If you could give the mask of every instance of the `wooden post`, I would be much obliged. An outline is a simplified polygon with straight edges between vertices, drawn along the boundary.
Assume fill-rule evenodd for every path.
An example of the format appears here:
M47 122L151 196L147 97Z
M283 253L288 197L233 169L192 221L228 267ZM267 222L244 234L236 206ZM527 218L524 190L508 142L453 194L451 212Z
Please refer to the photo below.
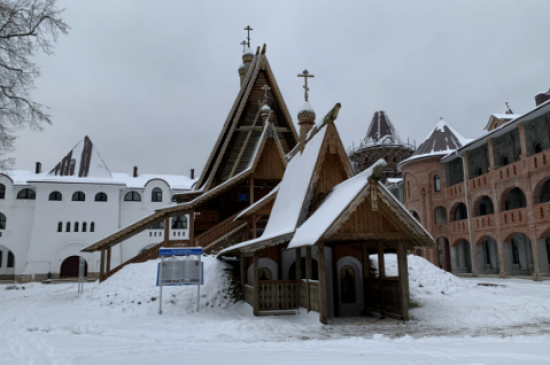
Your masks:
M404 243L401 239L398 243L397 250L398 269L399 275L399 286L401 310L401 315L403 320L408 320L409 318L408 312L409 300L408 273L407 256L404 247Z
M322 242L318 244L318 260L319 282L319 314L320 322L324 324L328 324L327 309L327 295L326 284L325 261L325 246Z
M104 279L105 273L105 249L103 248L101 249L100 264L100 281L101 283Z
M241 288L242 296L243 301L245 301L245 286L246 282L245 271L245 262L246 258L242 255L239 256L240 266Z
M295 266L296 272L296 304L298 310L301 306L301 288L302 282L301 275L302 271L301 264L301 248L297 248L296 250L295 248L296 260Z
M367 307L368 299L368 289L367 282L371 275L370 259L368 253L368 247L366 243L362 243L362 247L363 281L363 292L364 308L363 313L366 315L368 312L368 305Z
M249 181L250 188L250 192L249 197L250 205L253 205L254 203L254 179L252 176Z
M253 255L253 304L254 302L253 309L253 314L258 317L259 311L259 299L260 295L259 278L258 269L259 271L258 262L259 260L258 255L258 251L255 251Z
M195 247L194 236L194 224L195 212L193 211L189 213L189 246L193 247L194 245Z
M257 218L256 220L257 216L255 215L253 215L252 218L252 239L255 239L257 234L257 227L256 229Z
M380 242L378 247L379 275L379 284L380 304L381 318L385 318L385 310L384 289L384 284L383 279L385 276L385 272L384 249L383 244L384 243Z
M311 246L307 246L306 249L306 275L307 295L307 307L308 313L311 309L310 288L309 281L311 278L312 274L311 253Z
M111 248L110 246L107 250L107 256L106 269L106 273L108 274L110 273L111 259Z
M170 219L169 217L165 217L164 222L164 239L163 246L165 247L169 247L169 238L170 240L169 234L170 225L169 227Z

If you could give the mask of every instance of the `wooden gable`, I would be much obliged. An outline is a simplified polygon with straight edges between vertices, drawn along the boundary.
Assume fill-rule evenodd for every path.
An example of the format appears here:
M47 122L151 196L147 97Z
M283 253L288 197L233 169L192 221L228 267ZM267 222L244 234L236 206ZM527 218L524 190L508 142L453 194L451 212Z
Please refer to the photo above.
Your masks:
M272 138L268 138L266 141L254 171L253 176L255 179L268 180L281 180L283 176L286 167L284 163L284 156L281 156L280 149L278 141Z
M257 54L252 64L235 103L198 183L196 188L208 190L232 178L246 169L249 164L258 140L261 135L263 128L260 112L265 99L265 91L261 88L266 84L272 89L267 92L267 104L271 109L270 121L274 126L285 155L293 149L297 143L298 139L293 123L266 56L264 47L263 52Z

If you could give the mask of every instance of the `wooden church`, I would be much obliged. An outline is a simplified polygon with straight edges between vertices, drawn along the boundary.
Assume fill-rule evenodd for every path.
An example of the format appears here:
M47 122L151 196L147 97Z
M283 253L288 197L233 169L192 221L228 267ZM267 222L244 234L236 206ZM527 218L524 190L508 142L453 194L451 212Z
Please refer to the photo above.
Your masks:
M382 160L355 176L343 146L335 124L340 107L338 103L316 126L314 109L308 104L307 69L302 75L306 81L306 103L298 113L299 137L296 132L268 61L265 46L254 54L248 50L243 54L243 64L240 69L241 88L208 161L192 192L178 195L178 205L157 212L88 247L83 251L101 251L100 279L104 280L127 264L157 258L159 247L202 246L207 253L239 257L244 298L252 307L255 315L288 314L300 307L319 312L321 322L327 324L329 318L369 315L374 312L407 320L409 299L407 267L407 250L436 247L433 239L425 230L380 182L380 174L386 163ZM110 248L161 221L165 222L165 239L156 246L115 268L109 268ZM188 240L171 241L167 231L170 217L190 215L190 236ZM398 275L386 275L383 253L397 253ZM371 268L372 255L377 255L378 268Z

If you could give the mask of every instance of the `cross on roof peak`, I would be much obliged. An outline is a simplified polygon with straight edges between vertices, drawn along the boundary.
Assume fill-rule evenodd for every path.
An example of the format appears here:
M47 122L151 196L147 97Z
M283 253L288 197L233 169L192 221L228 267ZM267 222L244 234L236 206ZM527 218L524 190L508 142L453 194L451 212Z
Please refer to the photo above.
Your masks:
M248 47L250 47L250 31L251 31L254 29L249 26L251 25L247 25L247 27L243 29L246 30L248 35L247 36L248 43Z
M271 91L271 87L270 87L266 84L262 87L262 91L263 89L265 93L265 99L267 102L267 93L270 89Z
M309 88L307 84L307 79L309 78L313 78L314 76L315 75L310 75L309 71L306 69L301 73L303 74L298 74L298 77L304 77L304 81L305 83L303 87L305 90L305 101L308 102L308 94Z

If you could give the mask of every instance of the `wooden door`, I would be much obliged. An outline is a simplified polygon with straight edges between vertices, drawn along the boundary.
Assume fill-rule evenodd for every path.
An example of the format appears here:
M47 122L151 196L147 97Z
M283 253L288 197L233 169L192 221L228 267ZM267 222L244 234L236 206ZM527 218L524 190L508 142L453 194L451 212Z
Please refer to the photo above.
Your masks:
M61 266L60 273L60 278L78 277L79 265L79 256L70 256L64 260ZM87 276L87 263L85 263L85 271L84 276Z

